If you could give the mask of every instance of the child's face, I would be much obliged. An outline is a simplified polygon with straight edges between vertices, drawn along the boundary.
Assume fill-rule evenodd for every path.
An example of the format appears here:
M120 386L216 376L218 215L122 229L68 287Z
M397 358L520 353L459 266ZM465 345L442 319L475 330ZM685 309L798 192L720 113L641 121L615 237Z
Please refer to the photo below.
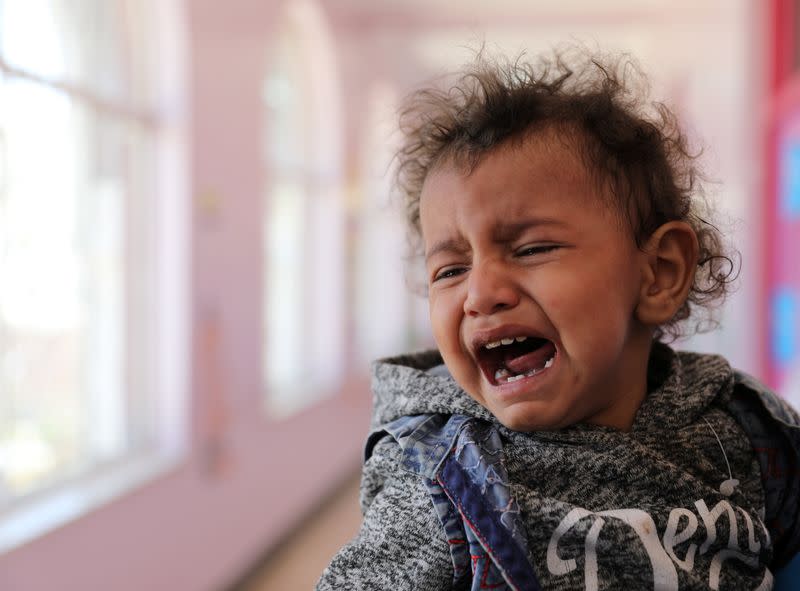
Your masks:
M429 174L421 194L420 211L429 285L429 308L435 339L447 366L459 385L508 427L517 430L552 429L583 421L627 430L646 391L646 369L652 330L635 319L646 258L622 225L581 160L567 144L549 137L527 141L520 147L503 146L487 154L469 176L446 162Z

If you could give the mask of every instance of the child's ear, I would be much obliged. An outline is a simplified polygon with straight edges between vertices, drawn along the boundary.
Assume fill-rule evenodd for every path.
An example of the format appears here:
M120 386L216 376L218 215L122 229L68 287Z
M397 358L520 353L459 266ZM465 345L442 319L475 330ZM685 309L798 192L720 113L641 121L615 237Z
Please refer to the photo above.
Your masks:
M657 326L669 321L686 300L693 283L697 266L699 247L697 237L691 226L685 222L674 221L661 225L651 236L644 247L643 258L644 262L640 295L635 315L643 324Z

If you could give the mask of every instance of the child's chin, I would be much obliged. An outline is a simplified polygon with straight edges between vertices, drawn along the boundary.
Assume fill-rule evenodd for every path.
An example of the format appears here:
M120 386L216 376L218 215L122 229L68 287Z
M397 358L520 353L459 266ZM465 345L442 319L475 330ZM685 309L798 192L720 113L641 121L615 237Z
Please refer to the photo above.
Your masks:
M503 409L497 412L490 410L501 423L510 430L522 432L543 431L547 431L556 430L568 426L569 422L560 416L556 417L547 415L540 410L536 411L532 409L518 408L511 407ZM523 403L512 406L528 406Z

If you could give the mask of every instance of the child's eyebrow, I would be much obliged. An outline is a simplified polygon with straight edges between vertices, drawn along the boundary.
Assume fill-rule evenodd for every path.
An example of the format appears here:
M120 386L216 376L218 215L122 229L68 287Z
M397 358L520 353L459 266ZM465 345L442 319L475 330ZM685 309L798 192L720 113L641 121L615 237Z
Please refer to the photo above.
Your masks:
M425 254L425 260L428 261L434 256L440 253L445 252L459 254L466 252L469 248L469 246L465 239L457 238L450 238L435 242Z
M539 226L565 227L569 225L565 221L553 218L530 218L511 222L503 222L498 224L493 228L492 237L495 242L507 242L515 240L528 229Z
M530 228L540 226L565 227L569 226L565 221L553 218L529 218L513 222L503 222L494 226L491 233L492 240L499 243L512 241L516 239L524 232ZM469 250L469 245L467 241L462 238L448 238L435 243L425 252L425 260L428 261L434 256L443 252L461 254Z

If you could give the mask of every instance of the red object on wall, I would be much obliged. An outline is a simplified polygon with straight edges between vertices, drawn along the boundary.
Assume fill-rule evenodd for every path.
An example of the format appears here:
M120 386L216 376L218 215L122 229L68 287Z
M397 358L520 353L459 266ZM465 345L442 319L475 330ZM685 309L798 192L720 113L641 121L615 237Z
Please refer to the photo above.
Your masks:
M764 374L770 385L780 390L791 369L800 366L800 161L800 38L797 21L798 15L798 0L773 0L770 5L771 11L769 25L772 40L770 58L769 116L766 137L766 155L764 237L765 242L760 323Z

